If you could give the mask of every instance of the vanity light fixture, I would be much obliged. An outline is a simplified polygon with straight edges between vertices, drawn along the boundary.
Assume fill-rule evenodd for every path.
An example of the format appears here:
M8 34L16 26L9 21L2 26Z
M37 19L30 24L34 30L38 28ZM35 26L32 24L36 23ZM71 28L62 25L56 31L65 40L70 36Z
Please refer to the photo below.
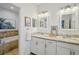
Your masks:
M79 9L77 5L75 4L74 3L72 10L74 12L78 10Z
M71 7L72 6L68 5L64 7L65 11L65 13L67 13L71 12Z
M45 16L48 16L48 12L47 13L46 11Z
M67 13L72 12L74 12L78 10L79 9L77 5L75 4L71 5L73 6L68 5L62 8L61 7L60 13L61 11L61 14L65 13L69 12Z
M45 15L42 13L41 13L37 16L42 17Z
M13 10L15 8L12 6L9 8Z
M61 8L60 12L62 15L65 11L65 9L63 8Z
M72 8L73 13L74 12L78 10L79 8L76 6Z
M70 8L72 7L69 5L68 5L64 7L65 9Z
M71 8L68 8L64 11L67 13L71 12Z
M37 16L42 17L48 16L48 12L46 10L45 12L42 12Z

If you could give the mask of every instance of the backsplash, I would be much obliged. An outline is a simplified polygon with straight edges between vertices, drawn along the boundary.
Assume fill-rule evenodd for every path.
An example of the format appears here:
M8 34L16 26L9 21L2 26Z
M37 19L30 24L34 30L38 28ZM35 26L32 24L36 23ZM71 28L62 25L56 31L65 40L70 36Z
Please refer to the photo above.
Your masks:
M73 30L75 29L68 30L64 29L66 30L58 30L58 34L61 35L67 34L70 35L79 35L79 30Z

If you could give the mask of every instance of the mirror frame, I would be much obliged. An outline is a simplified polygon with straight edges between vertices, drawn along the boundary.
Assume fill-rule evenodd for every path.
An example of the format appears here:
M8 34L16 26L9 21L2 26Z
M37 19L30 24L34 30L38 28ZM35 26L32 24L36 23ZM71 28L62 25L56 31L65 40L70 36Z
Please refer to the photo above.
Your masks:
M46 20L46 25L45 26L47 27L42 27L40 26L41 24L40 23L42 19L43 18L45 17L39 17L39 24L39 28L44 29L48 29L48 20L49 16L45 16Z
M76 17L78 21L79 24L79 20L78 19L79 19L79 12L77 11L75 12L67 13L59 14L59 29L62 30L78 30L79 28L79 27L77 28L74 27L74 29L63 29L61 26L62 15L65 15L70 14L74 15L74 19L76 19ZM76 20L74 20L74 21L75 21ZM74 25L75 27L75 24ZM77 16L77 15L78 15L78 16Z

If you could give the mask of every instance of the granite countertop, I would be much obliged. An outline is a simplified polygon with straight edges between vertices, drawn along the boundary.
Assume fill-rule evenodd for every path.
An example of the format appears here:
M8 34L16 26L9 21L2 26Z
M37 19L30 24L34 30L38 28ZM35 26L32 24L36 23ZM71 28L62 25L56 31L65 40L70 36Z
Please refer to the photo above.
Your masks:
M35 34L32 35L32 37L37 37L50 40L58 41L70 43L75 44L79 44L79 38L74 37L70 37L69 39L69 37L65 37L65 38L62 36L51 36L51 37L47 34L42 34L44 35L40 34L35 33Z

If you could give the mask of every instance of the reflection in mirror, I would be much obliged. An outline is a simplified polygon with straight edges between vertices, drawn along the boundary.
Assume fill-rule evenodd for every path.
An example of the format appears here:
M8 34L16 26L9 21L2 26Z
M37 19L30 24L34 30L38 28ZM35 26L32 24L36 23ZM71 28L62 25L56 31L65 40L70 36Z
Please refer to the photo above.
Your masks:
M47 17L41 17L40 20L40 27L45 28L47 28Z
M43 12L39 14L39 18L40 28L45 28L45 30L48 26L48 15L49 15L48 11L43 11Z
M36 27L36 19L34 18L32 18L32 27Z
M61 25L62 29L74 29L74 26L73 23L74 25L73 20L72 18L73 18L72 14L68 14L66 15L62 15Z

